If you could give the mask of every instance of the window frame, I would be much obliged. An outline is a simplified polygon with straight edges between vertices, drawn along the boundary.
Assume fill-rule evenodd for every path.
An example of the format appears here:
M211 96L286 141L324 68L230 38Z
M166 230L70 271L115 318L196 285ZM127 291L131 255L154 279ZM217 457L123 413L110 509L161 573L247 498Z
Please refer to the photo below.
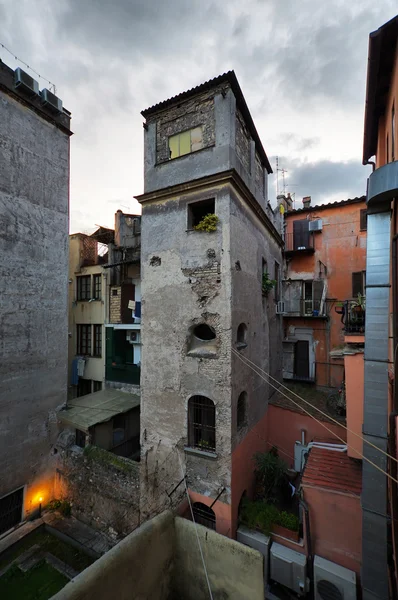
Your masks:
M352 299L354 299L358 298L358 296L359 292L363 297L365 295L366 289L366 270L362 270L357 272L352 272ZM361 289L360 291L355 293L355 289L356 287L358 282L354 282L354 277L360 275L361 275Z
M361 209L360 212L360 231L367 231L367 209Z
M194 227L199 224L202 219L208 214L216 214L216 206L215 197L202 200L194 201L187 204L187 231L195 231ZM210 203L212 209L201 213L200 218L194 214L195 208L206 205L208 204L210 207Z
M213 530L216 531L216 515L214 511L211 507L204 504L200 502L195 502L192 504L192 508L193 518L194 522Z
M201 395L192 395L188 401L188 446L193 449L215 453L216 449L216 410L214 402L211 399Z
M203 125L199 125L179 132L169 136L168 135L167 142L169 156L169 160L173 160L190 154L198 151L204 148L203 141ZM193 145L200 143L198 142L192 142L192 132L200 129L201 133L201 146L192 150ZM182 137L187 135L189 133L189 151L181 153L181 141ZM170 145L171 140L175 140L178 141L178 154L172 156L173 151Z
M92 289L92 299L97 300L101 300L102 296L102 275L100 274L93 274Z
M92 346L92 339L91 324L76 324L76 354L80 356L91 356Z
M91 275L77 275L76 278L76 301L89 301L91 298Z
M93 327L93 332L92 341L93 339L92 348L92 356L94 357L101 358L102 356L102 325L100 324L94 324Z

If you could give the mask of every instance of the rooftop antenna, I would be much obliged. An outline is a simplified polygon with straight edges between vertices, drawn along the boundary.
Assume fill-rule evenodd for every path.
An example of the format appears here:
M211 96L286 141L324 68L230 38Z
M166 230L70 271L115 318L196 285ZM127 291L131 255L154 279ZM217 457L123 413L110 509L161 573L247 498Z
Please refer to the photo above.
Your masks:
M287 170L283 168L279 168L279 158L277 155L276 160L277 182L277 197L279 194L279 177L278 173L281 172L282 174L282 182L283 194L286 195L286 190L285 173L287 173Z

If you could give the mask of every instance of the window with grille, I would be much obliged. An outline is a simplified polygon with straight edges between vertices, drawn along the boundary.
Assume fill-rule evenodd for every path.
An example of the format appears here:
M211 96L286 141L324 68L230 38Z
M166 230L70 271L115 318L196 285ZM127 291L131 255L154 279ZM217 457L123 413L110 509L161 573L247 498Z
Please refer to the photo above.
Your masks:
M246 423L247 400L247 394L246 392L242 392L239 397L238 399L237 406L237 428L239 429L243 427Z
M0 535L9 530L21 522L22 518L24 488L21 488L1 498L0 499Z
M192 510L195 522L204 526L210 529L216 530L216 517L214 511L208 506L200 502L195 502L192 506Z
M188 443L190 447L203 450L214 451L216 447L215 428L215 406L213 401L203 396L197 395L190 398L188 404Z
M100 300L101 298L101 274L97 274L93 275L93 299Z
M91 275L85 275L83 276L79 276L76 278L77 282L77 301L91 300Z
M102 326L96 324L93 326L94 332L93 356L97 357L101 357L102 353Z
M360 210L360 230L363 231L367 230L367 209L364 209Z
M203 141L202 128L201 126L169 137L168 141L169 145L169 158L172 159L191 153L203 148Z
M91 325L81 324L77 324L77 347L76 351L78 355L91 355Z

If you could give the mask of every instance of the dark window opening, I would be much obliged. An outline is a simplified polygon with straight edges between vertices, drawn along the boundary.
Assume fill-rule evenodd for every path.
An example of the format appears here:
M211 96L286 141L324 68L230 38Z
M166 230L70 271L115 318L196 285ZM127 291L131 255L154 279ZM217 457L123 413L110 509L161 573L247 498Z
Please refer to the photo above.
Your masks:
M363 231L367 230L367 209L364 209L360 210L360 230Z
M77 327L77 349L76 351L78 355L91 355L91 325L78 324Z
M247 394L246 392L242 392L239 397L238 399L237 406L237 428L239 429L245 425L246 421L246 416L247 398Z
M102 325L97 325L97 324L93 326L94 328L94 345L93 343L94 349L93 356L97 357L101 357L102 355Z
M101 274L97 274L93 275L93 299L100 300L101 298Z
M246 347L247 345L247 327L245 323L241 323L238 327L237 332L237 342L238 346L242 347Z
M203 323L204 324L200 324L195 327L193 332L196 338L203 341L208 341L212 340L216 338L216 335L213 329L208 325Z
M77 397L79 397L87 395L91 393L92 381L89 379L84 379L80 377L79 376L79 381L77 387Z
M118 296L118 289L112 289L112 296Z
M117 446L125 441L126 420L126 416L124 414L120 414L113 418L113 447Z
M76 429L75 444L80 447L83 448L85 447L86 438L86 434L83 431Z
M203 450L214 451L216 447L215 430L215 406L213 401L203 396L197 395L190 398L188 404L188 443L190 447Z
M366 271L361 271L357 272L352 272L352 295L353 299L357 298L360 293L361 297L365 292L366 276Z
M192 505L192 509L193 515L195 522L204 526L210 529L216 530L216 517L214 511L208 506L199 502L197 502Z
M194 203L188 204L188 230L192 229L199 224L206 215L211 214L215 214L215 198Z
M276 283L274 288L275 292L274 293L275 301L279 301L280 299L280 265L275 260L274 271L274 279Z
M301 220L295 220L293 223L293 246L294 250L299 250L306 249L310 248L310 236L308 220L306 218Z
M77 284L77 300L80 301L91 300L91 275L86 276L79 276L76 278Z
M0 499L0 535L14 527L20 523L22 519L23 499L24 488L21 488L1 498Z
M102 381L99 381L93 380L93 392L97 392L102 390Z
M295 345L295 377L303 379L309 379L309 342L304 340L298 340Z

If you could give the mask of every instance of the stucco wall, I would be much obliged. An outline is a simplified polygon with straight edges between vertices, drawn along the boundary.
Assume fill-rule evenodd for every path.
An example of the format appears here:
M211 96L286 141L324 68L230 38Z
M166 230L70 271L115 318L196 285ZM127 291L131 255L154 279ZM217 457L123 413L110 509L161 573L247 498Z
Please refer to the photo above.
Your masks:
M146 523L132 533L64 587L52 600L108 600L113 597L122 600L131 600L135 598L142 600L169 600L169 594L173 565L173 556L175 545L175 534L173 517L170 512L166 512Z
M197 525L197 531L201 546L213 597L227 600L263 600L264 596L263 571L263 557L259 552L216 533L202 526ZM176 542L174 572L172 580L173 599L182 598L186 600L208 600L209 594L195 531L195 525L190 521L177 517L175 518Z
M314 555L318 555L324 558L356 572L359 577L360 573L362 552L362 514L359 496L351 496L320 489L303 486L304 498L309 508L312 549Z
M50 452L57 435L55 410L66 401L67 349L68 206L69 192L69 139L68 135L4 92L0 92L0 286L1 307L0 378L0 461L2 465L0 481L0 497L26 484L25 511L37 508L40 489L51 495L52 483L52 469Z
M363 449L362 434L364 406L364 353L344 356L347 409L347 437L348 447L347 452L350 457L358 459L362 454Z

